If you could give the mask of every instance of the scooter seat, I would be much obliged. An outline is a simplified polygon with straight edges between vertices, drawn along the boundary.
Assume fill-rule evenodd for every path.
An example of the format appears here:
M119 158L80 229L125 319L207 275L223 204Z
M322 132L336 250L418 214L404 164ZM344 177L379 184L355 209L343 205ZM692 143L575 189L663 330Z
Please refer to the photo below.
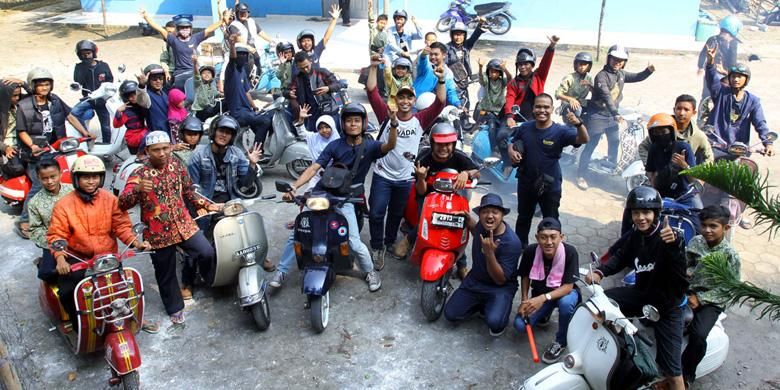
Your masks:
M504 7L506 3L504 2L494 2L490 3L480 4L474 6L474 9L477 14L481 16L500 9Z

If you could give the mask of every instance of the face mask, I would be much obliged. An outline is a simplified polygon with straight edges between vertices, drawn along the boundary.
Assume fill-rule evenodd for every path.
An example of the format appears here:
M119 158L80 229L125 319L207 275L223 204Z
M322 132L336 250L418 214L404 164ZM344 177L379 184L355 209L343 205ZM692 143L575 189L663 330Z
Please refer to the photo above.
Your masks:
M672 143L673 139L673 134L669 133L664 134L660 135L655 135L651 134L650 137L651 141L653 144L662 145L667 145Z
M91 58L82 58L81 61L84 64L88 65L92 63L93 59Z

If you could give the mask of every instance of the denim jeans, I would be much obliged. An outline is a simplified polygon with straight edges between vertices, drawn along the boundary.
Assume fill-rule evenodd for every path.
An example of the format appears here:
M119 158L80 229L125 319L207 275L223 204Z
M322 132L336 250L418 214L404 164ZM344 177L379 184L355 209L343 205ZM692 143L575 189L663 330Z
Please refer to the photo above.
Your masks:
M100 100L96 101L86 100L75 105L71 111L71 114L79 120L85 128L87 128L86 121L93 118L93 110L97 115L100 123L101 131L101 143L111 143L112 130L111 119L104 100Z
M444 315L447 320L453 322L457 322L466 319L475 313L480 312L484 314L484 320L488 327L495 333L501 332L507 325L510 315L513 298L517 289L507 288L497 288L492 292L481 292L472 290L468 288L459 287L452 295L447 302L444 309Z
M412 180L405 180L395 181L387 179L374 173L370 190L369 203L370 212L369 216L370 226L370 244L372 249L380 249L391 246L395 243L405 207L411 189L413 184ZM385 221L385 214L387 214L387 218Z
M591 157L601 139L601 136L606 133L608 144L608 159L610 162L617 163L620 142L619 127L617 122L612 117L608 117L597 114L593 114L588 118L587 123L588 132L590 137L589 141L585 146L580 156L580 161L578 169L578 176L583 177L587 174L589 167Z
M23 209L20 218L20 222L29 222L28 203L30 199L42 189L42 185L38 177L36 169L38 161L27 162L27 175L31 182L31 187L25 200L24 199Z
M540 319L548 317L557 306L559 311L558 330L555 335L556 341L563 347L567 346L567 332L569 323L574 313L576 307L579 301L579 294L575 288L570 293L565 296L558 299L545 302L540 309L530 315L529 321L532 328L538 323ZM514 324L515 329L522 333L526 331L526 323L519 314L515 317Z
M355 254L357 262L361 271L366 272L373 271L373 264L370 253L366 245L361 241L354 206L352 203L346 203L345 205L337 209L347 220L349 232L349 241L351 250ZM278 270L284 274L288 274L296 259L293 247L294 237L294 231L292 231L288 238L279 261ZM304 208L304 211L308 209Z
M255 143L265 143L265 141L268 131L272 129L272 122L273 112L270 112L262 114L251 112L247 110L240 110L242 111L230 112L230 113L239 123L242 126L249 126L255 134Z

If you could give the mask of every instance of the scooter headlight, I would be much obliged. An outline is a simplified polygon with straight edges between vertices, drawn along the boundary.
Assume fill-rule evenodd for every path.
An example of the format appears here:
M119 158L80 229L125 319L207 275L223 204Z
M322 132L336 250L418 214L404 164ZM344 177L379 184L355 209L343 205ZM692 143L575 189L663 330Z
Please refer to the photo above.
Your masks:
M68 153L78 149L79 144L78 139L73 138L62 141L60 144L59 149L60 153Z
M737 142L728 147L728 153L735 156L743 156L747 154L748 150L747 146L743 143Z
M306 207L314 211L320 211L327 210L330 206L328 198L322 197L313 197L306 200Z
M438 179L434 182L433 186L436 191L446 193L450 193L454 191L454 185L452 181L448 179Z
M570 354L569 354L565 356L563 360L564 366L569 369L573 368L574 367L576 362L574 357Z
M119 262L117 257L113 255L106 255L96 259L92 268L95 273L102 273L110 271L119 267Z
M223 214L227 217L235 216L244 213L246 210L241 201L237 199L226 203L223 209Z

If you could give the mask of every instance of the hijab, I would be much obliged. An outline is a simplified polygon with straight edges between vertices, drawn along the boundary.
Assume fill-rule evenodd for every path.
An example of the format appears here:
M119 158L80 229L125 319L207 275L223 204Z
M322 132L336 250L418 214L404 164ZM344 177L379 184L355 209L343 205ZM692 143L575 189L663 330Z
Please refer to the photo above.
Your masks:
M329 115L322 115L316 120L315 128L319 128L320 123L324 123L331 127L331 135L329 138L325 138L319 134L319 131L307 137L307 142L312 158L316 159L330 142L334 141L340 138L338 131L336 128L334 119Z
M177 106L186 99L186 95L181 90L173 88L169 91L168 96L168 118L170 121L181 122L187 117L188 113L187 108Z

